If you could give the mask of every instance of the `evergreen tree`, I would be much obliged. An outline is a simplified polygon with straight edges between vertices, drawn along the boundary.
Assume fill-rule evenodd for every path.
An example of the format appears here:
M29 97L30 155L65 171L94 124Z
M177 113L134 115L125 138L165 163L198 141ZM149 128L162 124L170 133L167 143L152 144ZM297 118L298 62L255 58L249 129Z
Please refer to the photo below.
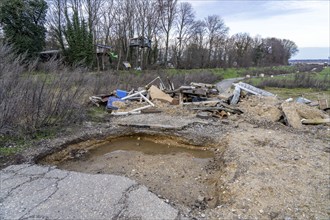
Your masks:
M66 13L67 26L64 32L65 37L69 47L65 51L65 55L69 63L73 64L79 62L83 61L85 65L90 66L93 64L93 37L90 31L88 30L87 25L84 19L80 19L77 10L74 9L72 19L70 19Z
M43 0L2 0L2 3L0 5L0 22L3 27L4 35L6 41L14 46L18 53L23 53L27 52L28 56L31 57L36 56L38 52L40 52L45 44L45 34L46 30L44 26L46 19L46 15L48 7L46 2Z

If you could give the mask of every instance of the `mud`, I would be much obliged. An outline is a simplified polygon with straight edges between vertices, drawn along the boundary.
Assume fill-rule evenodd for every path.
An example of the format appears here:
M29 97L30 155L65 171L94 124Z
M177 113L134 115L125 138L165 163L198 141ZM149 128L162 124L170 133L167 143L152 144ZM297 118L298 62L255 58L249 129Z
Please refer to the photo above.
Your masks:
M182 142L182 139L169 138L162 136L134 135L107 139L101 142L84 142L69 146L63 150L42 159L39 163L55 165L62 169L66 170L97 174L98 173L103 173L119 175L128 177L137 181L141 184L145 185L153 192L161 197L177 204L199 209L214 208L219 204L218 195L218 188L221 171L221 166L214 167L215 163L220 164L219 150L213 147L201 146L197 147ZM219 163L215 162L219 159Z

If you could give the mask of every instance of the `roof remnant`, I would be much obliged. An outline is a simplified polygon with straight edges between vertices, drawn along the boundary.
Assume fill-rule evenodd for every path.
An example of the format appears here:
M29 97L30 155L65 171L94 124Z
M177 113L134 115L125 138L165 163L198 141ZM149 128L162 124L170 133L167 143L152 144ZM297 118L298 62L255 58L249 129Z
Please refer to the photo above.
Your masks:
M260 96L275 96L274 94L258 88L248 84L246 83L240 82L236 84L234 82L233 85L235 86L234 95L231 101L231 104L237 104L239 100L241 92L241 90L247 91L249 93Z

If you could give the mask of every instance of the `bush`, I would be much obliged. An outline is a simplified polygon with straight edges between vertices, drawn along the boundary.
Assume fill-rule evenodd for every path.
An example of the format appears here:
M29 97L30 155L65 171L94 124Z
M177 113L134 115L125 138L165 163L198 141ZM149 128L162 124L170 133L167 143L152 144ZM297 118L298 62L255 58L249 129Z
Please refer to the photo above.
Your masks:
M88 73L86 69L80 68L68 68L62 64L61 60L51 60L46 63L40 63L36 62L25 63L25 55L17 56L9 45L0 45L0 135L24 136L29 135L35 136L40 131L46 131L51 128L64 126L70 124L79 122L84 119L89 96L104 93L109 93L116 89L130 90L145 86L158 76L160 76L166 86L169 80L174 83L176 88L182 85L188 85L192 82L213 83L220 81L222 77L207 70L202 70L202 72L186 73L167 73L163 70L159 70L142 72L112 71L96 73Z
M320 90L326 90L330 88L330 81L325 75L324 79L319 79L315 77L313 77L312 73L295 73L293 79L271 79L273 78L266 79L260 82L257 86L261 88L267 87L288 88L312 88Z
M55 66L53 60L49 73L34 73L35 69L23 64L25 60L23 55L17 57L10 46L0 44L0 134L15 135L26 135L33 134L38 131L50 126L59 126L76 122L81 116L80 111L82 110L80 97L84 92L84 75L77 70L72 72L67 69L63 69L59 62ZM61 73L57 73L59 68L62 68Z

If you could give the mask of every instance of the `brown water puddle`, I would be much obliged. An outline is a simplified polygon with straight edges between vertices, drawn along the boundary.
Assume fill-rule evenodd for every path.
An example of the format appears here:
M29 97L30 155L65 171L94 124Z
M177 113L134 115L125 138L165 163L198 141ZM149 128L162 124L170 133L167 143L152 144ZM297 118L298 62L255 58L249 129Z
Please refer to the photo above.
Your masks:
M217 203L217 189L219 185L220 170L211 168L217 161L214 152L206 147L198 147L185 144L178 138L155 136L135 136L137 135L109 139L104 141L89 141L72 145L61 151L46 157L39 163L57 165L59 168L68 170L89 173L102 173L119 175L129 177L146 186L155 193L176 202L194 207L198 198L205 198L196 205L207 202L211 208Z
M125 153L127 151L135 151L140 152L144 154L151 155L164 155L168 154L173 155L180 153L186 153L196 158L211 158L214 156L213 152L206 150L205 148L197 149L196 148L192 149L180 146L173 145L173 143L168 143L168 144L156 142L146 139L138 137L131 136L129 137L124 137L118 138L112 141L107 142L90 151L91 157L97 157L109 153L116 151L125 151L121 153Z
M205 159L214 157L214 153L206 147L200 147L184 144L181 140L173 138L160 136L136 135L129 136L110 138L101 141L91 140L71 145L60 151L47 156L38 162L42 164L51 164L60 166L72 160L76 161L77 159L86 161L95 159L103 155L118 151L120 151L122 154L131 152L140 153L144 155L176 155L182 153L190 155L191 157Z

